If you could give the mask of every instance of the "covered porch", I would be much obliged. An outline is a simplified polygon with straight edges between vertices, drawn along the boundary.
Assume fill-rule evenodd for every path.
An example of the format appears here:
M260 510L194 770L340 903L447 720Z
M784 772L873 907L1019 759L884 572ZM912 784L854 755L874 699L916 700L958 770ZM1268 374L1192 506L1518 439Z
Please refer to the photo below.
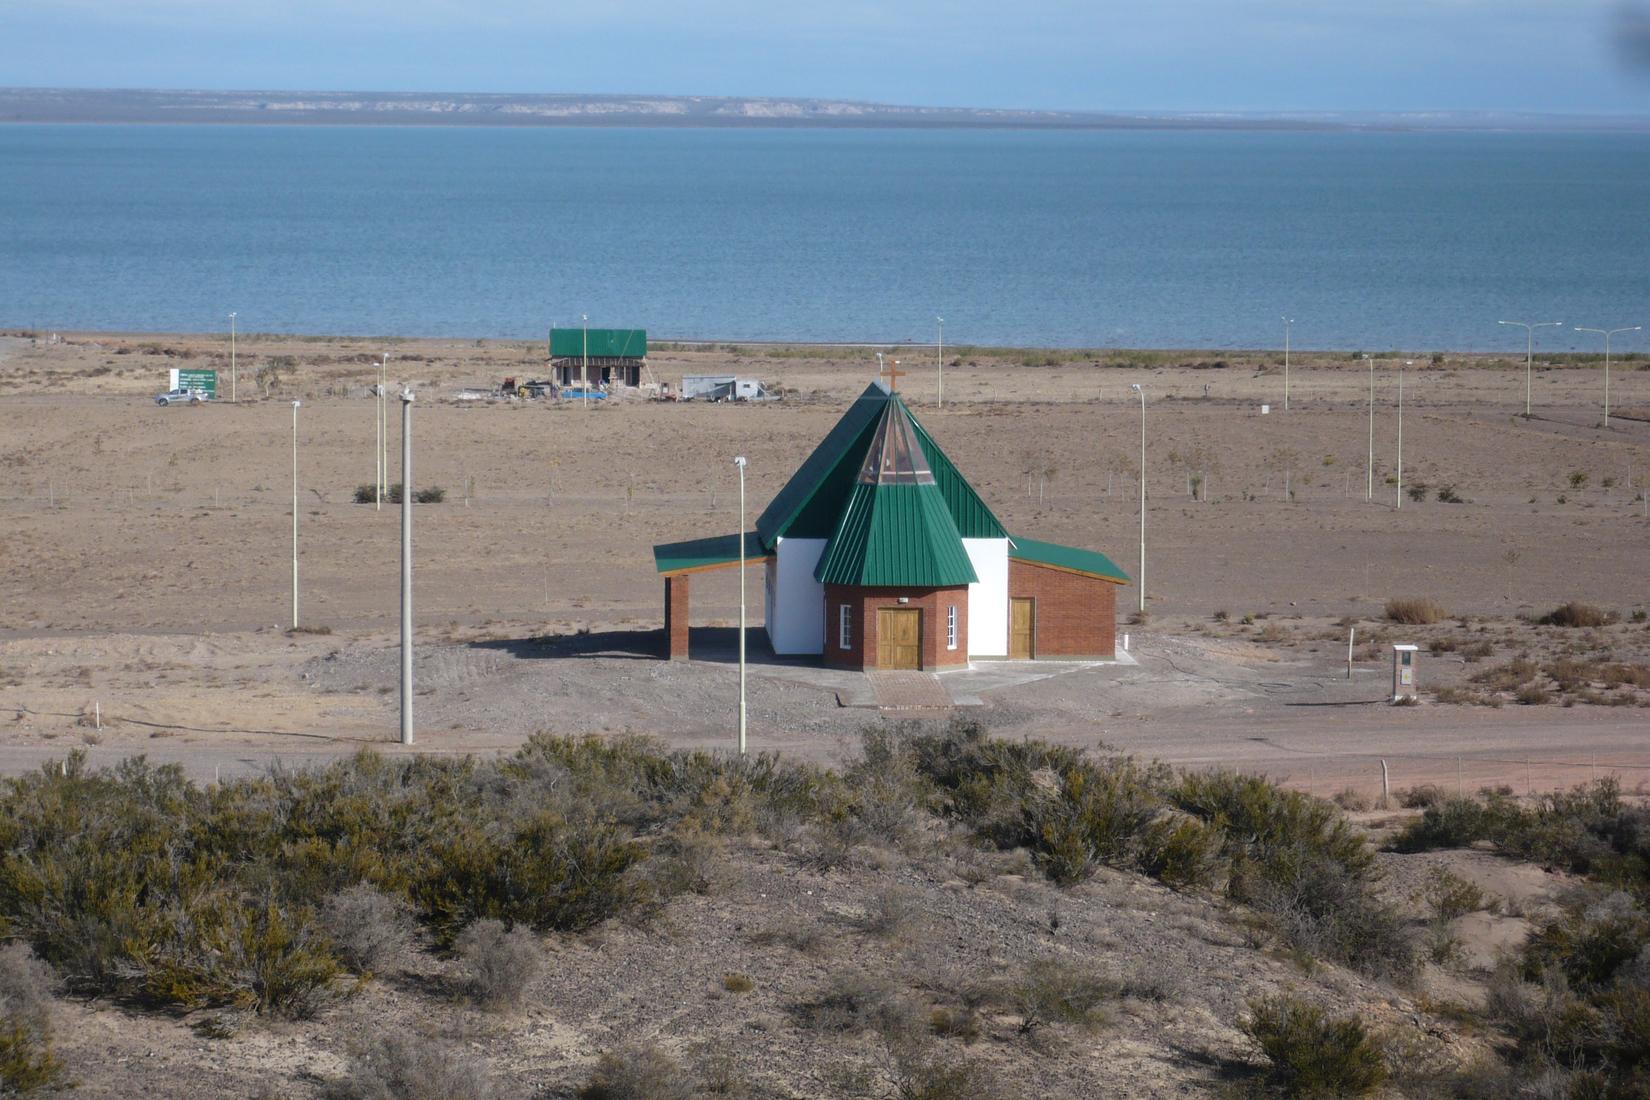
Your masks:
M657 545L654 549L656 572L664 578L664 616L665 654L671 660L687 660L689 656L689 635L691 611L691 582L694 575L729 569L737 569L741 560L741 550L747 567L766 564L775 556L764 548L757 533L752 531L742 535L731 534Z

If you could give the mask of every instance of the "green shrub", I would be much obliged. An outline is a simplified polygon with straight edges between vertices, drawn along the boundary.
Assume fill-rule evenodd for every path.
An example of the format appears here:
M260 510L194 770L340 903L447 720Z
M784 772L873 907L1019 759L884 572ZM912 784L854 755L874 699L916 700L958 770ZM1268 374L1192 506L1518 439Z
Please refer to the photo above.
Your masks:
M1442 868L1434 868L1428 877L1423 893L1425 899L1434 916L1442 920L1449 921L1485 908L1485 898L1482 890L1475 884L1459 875Z
M1008 980L1002 991L1005 1004L1020 1017L1020 1032L1026 1034L1041 1026L1053 1023L1094 1026L1105 1021L1105 1006L1121 996L1121 985L1115 980L1092 972L1068 959L1044 958L1028 963L1019 974Z
M1250 1016L1243 1021L1243 1028L1270 1063L1269 1077L1284 1096L1304 1098L1335 1098L1363 1096L1384 1084L1387 1076L1381 1046L1357 1016L1332 1019L1316 1005L1286 995L1250 1002Z
M445 489L437 486L414 490L413 497L414 502L423 504L442 503L446 497ZM379 501L377 486L370 484L356 486L353 495L353 502L360 504L373 504ZM383 492L382 502L397 504L402 503L403 487L399 482L386 487Z
M54 1085L63 1077L63 1065L52 1050L51 990L54 983L50 970L33 955L25 945L13 943L0 948L0 1095L21 1095Z

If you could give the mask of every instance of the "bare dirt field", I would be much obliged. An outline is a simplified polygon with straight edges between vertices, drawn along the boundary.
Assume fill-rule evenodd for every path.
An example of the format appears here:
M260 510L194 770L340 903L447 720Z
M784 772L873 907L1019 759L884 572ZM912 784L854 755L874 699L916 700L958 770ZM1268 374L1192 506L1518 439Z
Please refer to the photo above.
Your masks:
M77 334L0 337L0 770L16 773L84 748L96 763L140 752L204 778L394 746L399 511L351 502L356 486L373 481L375 355L390 352L389 378L416 387L415 485L444 487L446 501L416 508L418 753L512 752L534 732L649 733L677 746L728 746L735 694L736 582L722 573L695 583L695 661L660 661L661 594L651 544L735 530L734 454L749 455L751 520L875 373L872 350L739 347L656 350L655 376L738 371L783 390L780 403L736 406L617 398L593 407L462 397L543 370L536 345L245 336L238 347L238 403L157 408L167 366L229 368L217 338ZM1181 765L1253 768L1357 807L1399 787L1548 789L1615 772L1629 789L1650 776L1646 482L1650 469L1650 373L1630 362L1612 375L1613 419L1602 426L1600 371L1574 362L1535 371L1535 417L1522 419L1522 366L1483 358L1422 359L1405 377L1404 485L1428 490L1397 505L1395 360L1376 362L1374 502L1364 500L1369 374L1348 358L1296 355L1287 414L1275 355L984 352L948 354L942 411L931 356L901 382L907 400L1012 531L1102 549L1136 572L1139 409L1130 382L1148 392L1148 617L1131 623L1135 588L1118 600L1133 663L983 669L941 680L996 733L1119 748ZM883 1095L891 1072L862 1035L822 1035L796 1016L836 982L889 980L938 1012L961 996L968 976L1025 974L1049 962L1102 969L1119 993L1104 1025L1043 1028L1033 1043L1013 1012L986 1013L968 1055L1039 1096L1214 1096L1255 1064L1238 1022L1250 997L1285 989L1407 1035L1443 1065L1472 1062L1489 1044L1448 1014L1482 999L1487 972L1566 883L1566 876L1473 850L1382 857L1385 894L1420 923L1426 876L1447 869L1507 902L1453 919L1464 958L1403 992L1336 966L1302 966L1235 908L1112 870L1063 891L1028 873L1023 854L861 847L839 865L746 837L713 861L713 886L677 897L651 921L550 938L551 961L512 1015L467 1006L452 957L420 943L318 1021L260 1024L218 1039L210 1015L171 1016L99 1000L58 1004L59 1049L85 1096L325 1096L367 1038L396 1028L486 1065L502 1096L569 1097L602 1052L660 1041L706 1082L729 1049L755 1097ZM755 634L750 692L752 745L807 760L837 761L878 713L833 679L770 658ZM1422 704L1386 706L1390 643L1421 645ZM290 632L292 399L299 400L300 632ZM1436 622L1400 626L1384 610L1392 597L1436 601ZM1606 613L1592 626L1543 625L1536 620L1569 600ZM1379 839L1395 822L1379 811L1358 818Z
M206 773L287 753L332 753L393 736L399 512L351 503L356 486L373 481L375 357L389 352L389 380L416 388L415 484L445 488L446 502L417 509L420 741L431 752L506 749L534 730L639 730L695 745L727 737L734 677L725 660L674 668L652 660L662 614L651 544L731 530L737 523L733 454L750 456L749 521L875 374L872 350L742 346L655 350L654 378L729 371L759 377L786 398L759 406L615 399L591 405L460 399L510 376L542 374L541 348L521 343L241 337L236 353L238 404L158 408L168 366L216 367L227 384L227 347L215 337L81 335L0 337L0 703L9 713L0 767L23 768L82 741L109 755L138 748ZM1650 477L1650 375L1638 361L1615 364L1607 429L1597 364L1540 365L1533 375L1534 418L1522 419L1523 364L1477 357L1423 358L1406 371L1403 506L1396 482L1396 359L1375 361L1374 477L1367 475L1370 372L1350 359L1296 354L1286 414L1277 355L948 351L943 410L932 351L904 351L906 397L1012 531L1106 550L1132 575L1137 565L1139 407L1131 382L1148 393L1148 623L1126 625L1139 666L1091 669L986 694L983 711L996 729L1110 743L1178 762L1230 761L1325 791L1377 782L1381 756L1400 777L1536 786L1649 765L1643 710L1644 689L1596 682L1516 702L1519 680L1491 700L1469 677L1529 656L1542 683L1551 659L1642 664L1650 529L1642 488ZM758 668L753 681L752 737L757 745L822 757L872 715ZM1456 700L1509 704L1382 707L1388 642L1422 643L1423 684L1461 687ZM291 400L298 398L301 621L328 634L290 634ZM695 585L703 652L736 620L737 585L722 573ZM1590 632L1522 622L1570 599L1598 605L1622 621ZM1380 621L1391 597L1434 599L1452 617L1441 625L1409 629ZM1360 627L1355 677L1345 682L1345 631ZM391 424L392 479L399 464L399 426Z

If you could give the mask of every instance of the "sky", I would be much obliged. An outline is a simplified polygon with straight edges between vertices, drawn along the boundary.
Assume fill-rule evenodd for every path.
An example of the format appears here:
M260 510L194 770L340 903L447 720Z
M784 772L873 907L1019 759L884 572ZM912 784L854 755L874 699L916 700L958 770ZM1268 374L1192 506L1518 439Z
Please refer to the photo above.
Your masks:
M1504 110L1564 113L1650 113L1650 0L864 0L459 0L0 0L0 86L615 93L823 97L907 104L1115 111L1367 111Z

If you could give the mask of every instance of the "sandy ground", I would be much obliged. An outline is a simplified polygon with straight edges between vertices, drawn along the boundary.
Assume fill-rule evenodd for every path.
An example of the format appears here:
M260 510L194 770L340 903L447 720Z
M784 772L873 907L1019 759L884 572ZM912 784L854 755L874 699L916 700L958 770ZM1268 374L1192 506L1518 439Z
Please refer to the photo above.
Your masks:
M30 767L78 744L103 757L140 749L207 774L288 755L337 753L393 737L399 512L350 503L355 486L373 481L375 355L390 353L389 378L415 386L415 483L445 487L447 502L417 509L420 750L453 752L506 750L534 730L644 730L683 744L726 743L736 676L723 658L672 666L655 660L662 591L650 564L652 543L733 530L738 521L732 454L750 456L750 521L876 372L870 349L716 348L656 352L654 376L727 371L763 378L785 401L748 407L617 399L596 407L458 400L465 390L543 373L537 345L242 337L237 348L238 404L157 408L167 366L229 368L218 338L75 335L0 339L0 769ZM986 692L977 712L1002 731L1112 744L1177 762L1257 767L1318 790L1377 789L1383 757L1394 787L1424 780L1539 788L1609 770L1650 777L1645 711L1637 707L1384 707L1385 643L1405 639L1377 620L1387 597L1423 596L1497 630L1497 660L1546 645L1515 618L1580 598L1624 615L1605 646L1619 660L1642 660L1649 637L1629 614L1645 606L1650 529L1641 492L1650 470L1650 371L1616 365L1610 427L1601 424L1602 372L1587 365L1536 369L1534 419L1522 420L1523 366L1479 357L1420 362L1405 376L1404 485L1451 486L1466 503L1396 500L1395 360L1377 362L1375 502L1365 501L1368 373L1350 360L1296 354L1285 415L1278 357L1159 353L1076 357L964 350L948 360L942 410L931 352L907 351L902 391L1013 532L1104 549L1132 574L1137 569L1139 381L1148 392L1148 623L1127 625L1138 666L1086 669ZM875 711L838 707L835 693L757 664L750 723L756 745L827 758ZM725 653L737 590L726 573L694 585L701 656ZM292 399L298 399L301 622L326 634L290 634ZM1459 682L1469 671L1447 653L1422 668L1426 683ZM1365 638L1352 682L1345 681L1344 623Z

